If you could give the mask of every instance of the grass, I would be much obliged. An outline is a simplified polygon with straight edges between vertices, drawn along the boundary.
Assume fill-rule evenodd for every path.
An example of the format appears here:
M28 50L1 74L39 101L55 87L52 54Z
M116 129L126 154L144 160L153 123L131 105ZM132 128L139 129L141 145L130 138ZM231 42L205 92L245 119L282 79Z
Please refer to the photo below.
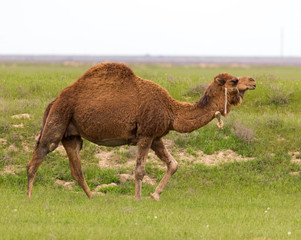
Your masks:
M49 154L39 169L35 182L32 201L26 200L25 193L27 180L25 166L32 155L24 149L34 149L35 137L40 130L43 112L47 104L57 96L58 92L79 77L90 65L84 65L75 67L62 64L39 64L19 63L0 65L0 140L5 138L6 144L0 142L0 239L182 239L301 239L300 221L301 217L301 166L291 162L290 152L301 151L300 129L301 95L301 73L299 67L266 67L234 68L223 66L216 68L202 68L191 66L132 65L135 73L139 76L156 82L168 90L173 97L179 100L194 102L200 97L204 88L218 73L227 72L237 76L252 76L256 81L258 89L246 93L245 100L241 106L233 108L229 116L224 121L224 130L217 129L215 120L206 126L190 134L170 133L167 137L174 141L180 152L184 147L192 156L199 157L196 152L200 149L208 155L217 151L231 149L241 155L255 159L247 162L237 162L211 167L200 164L190 164L182 162L178 170L166 187L159 202L154 202L148 197L155 187L144 183L142 201L137 202L133 199L134 189L134 181L121 183L117 175L124 173L134 173L132 168L100 169L97 164L99 160L94 156L97 151L113 150L111 148L99 147L86 141L81 152L82 166L88 184L92 190L99 184L116 182L118 186L105 188L106 196L96 196L94 200L89 200L77 184L74 190L68 191L55 185L54 180L72 181L68 161L66 157L56 152ZM147 162L146 173L158 181L162 178L165 171ZM113 148L119 157L115 159L119 165L134 157L123 149ZM12 114L30 113L31 119L11 119ZM8 166L14 166L19 170L12 174L4 174L3 170ZM22 123L24 128L12 127Z
M282 186L266 187L257 185L251 186L238 186L234 185L220 186L212 186L201 184L200 187L188 186L182 190L178 188L168 189L159 202L154 202L149 198L143 197L142 201L136 202L132 196L124 195L117 193L107 193L105 197L97 196L92 200L87 199L83 192L66 192L65 190L48 187L37 186L32 201L24 200L25 190L0 189L0 206L2 210L0 217L0 230L2 239L289 239L300 239L301 235L300 224L300 217L301 213L300 202L301 193L293 190L287 192L281 191ZM292 233L289 237L288 232Z

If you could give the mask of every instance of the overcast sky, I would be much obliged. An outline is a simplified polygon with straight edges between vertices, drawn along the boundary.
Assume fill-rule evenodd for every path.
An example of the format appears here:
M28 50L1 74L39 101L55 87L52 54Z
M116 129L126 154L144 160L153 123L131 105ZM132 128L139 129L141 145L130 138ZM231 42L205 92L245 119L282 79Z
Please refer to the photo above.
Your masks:
M0 0L0 54L40 54L113 55L189 55L212 56L280 56L282 51L284 56L301 56L301 0L156 0L143 1L139 0L47 0ZM281 50L281 35L283 35L283 50Z

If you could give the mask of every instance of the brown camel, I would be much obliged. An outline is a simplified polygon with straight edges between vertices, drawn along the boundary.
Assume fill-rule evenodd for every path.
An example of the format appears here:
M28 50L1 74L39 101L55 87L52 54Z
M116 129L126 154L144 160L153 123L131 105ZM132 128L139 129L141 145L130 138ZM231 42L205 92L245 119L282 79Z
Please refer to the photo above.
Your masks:
M164 146L162 139L171 129L183 133L195 130L207 124L215 117L215 113L219 111L225 116L231 111L231 105L239 105L241 96L237 88L238 78L226 73L217 75L206 90L203 97L194 104L180 102L172 98L165 89L154 83L136 76L130 68L122 64L116 63L102 63L91 68L75 82L61 91L58 97L48 105L44 114L42 130L31 160L27 165L28 185L28 196L31 197L34 179L39 166L47 154L55 149L61 141L68 155L72 175L89 197L93 196L86 182L82 172L79 154L82 147L82 137L94 143L107 146L138 145L138 152L135 173L135 198L141 198L141 183L145 173L146 158L150 147L156 154L167 166L166 173L151 197L158 201L159 196L170 177L176 172L178 164ZM255 87L255 82L249 82L243 86L245 91L249 84ZM227 112L224 111L226 101Z

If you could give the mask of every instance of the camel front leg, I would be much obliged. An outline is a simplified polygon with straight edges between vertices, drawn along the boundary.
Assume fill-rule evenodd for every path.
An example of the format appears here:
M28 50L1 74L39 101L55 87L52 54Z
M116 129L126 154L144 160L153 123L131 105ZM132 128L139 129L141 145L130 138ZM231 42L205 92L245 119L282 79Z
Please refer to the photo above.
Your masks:
M71 173L72 176L78 183L83 189L86 194L89 198L93 198L93 195L88 186L85 179L81 166L81 162L79 154L80 151L82 146L82 140L80 136L70 136L72 137L62 139L62 143L65 149L68 156L70 165Z
M28 180L27 191L27 195L30 199L32 197L32 193L33 187L34 179L36 175L38 168L42 162L44 158L47 154L48 150L46 148L38 147L34 152L34 154L32 158L27 165L27 172Z
M164 176L155 190L155 192L151 194L151 196L154 200L158 201L161 193L162 193L163 189L173 174L177 171L178 165L177 161L173 158L164 145L164 144L161 138L153 141L151 148L155 151L156 155L164 162L165 162L167 166L167 170Z
M138 153L136 162L135 175L135 198L140 200L141 196L142 181L145 174L145 170L146 158L150 147L152 142L152 139L148 138L144 138L140 140L139 141L137 145L138 145Z
M218 110L215 114L215 116L217 119L218 120L217 125L219 129L223 129L223 120L221 118L221 114Z

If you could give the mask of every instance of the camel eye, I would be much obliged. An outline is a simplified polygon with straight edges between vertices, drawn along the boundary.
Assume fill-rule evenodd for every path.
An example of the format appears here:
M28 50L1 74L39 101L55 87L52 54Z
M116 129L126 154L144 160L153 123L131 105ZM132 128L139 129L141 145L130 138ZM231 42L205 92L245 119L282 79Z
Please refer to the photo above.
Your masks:
M238 82L238 79L234 79L236 80L231 80L231 84L232 82L235 86Z
M252 78L248 79L253 82L254 82L256 81Z

